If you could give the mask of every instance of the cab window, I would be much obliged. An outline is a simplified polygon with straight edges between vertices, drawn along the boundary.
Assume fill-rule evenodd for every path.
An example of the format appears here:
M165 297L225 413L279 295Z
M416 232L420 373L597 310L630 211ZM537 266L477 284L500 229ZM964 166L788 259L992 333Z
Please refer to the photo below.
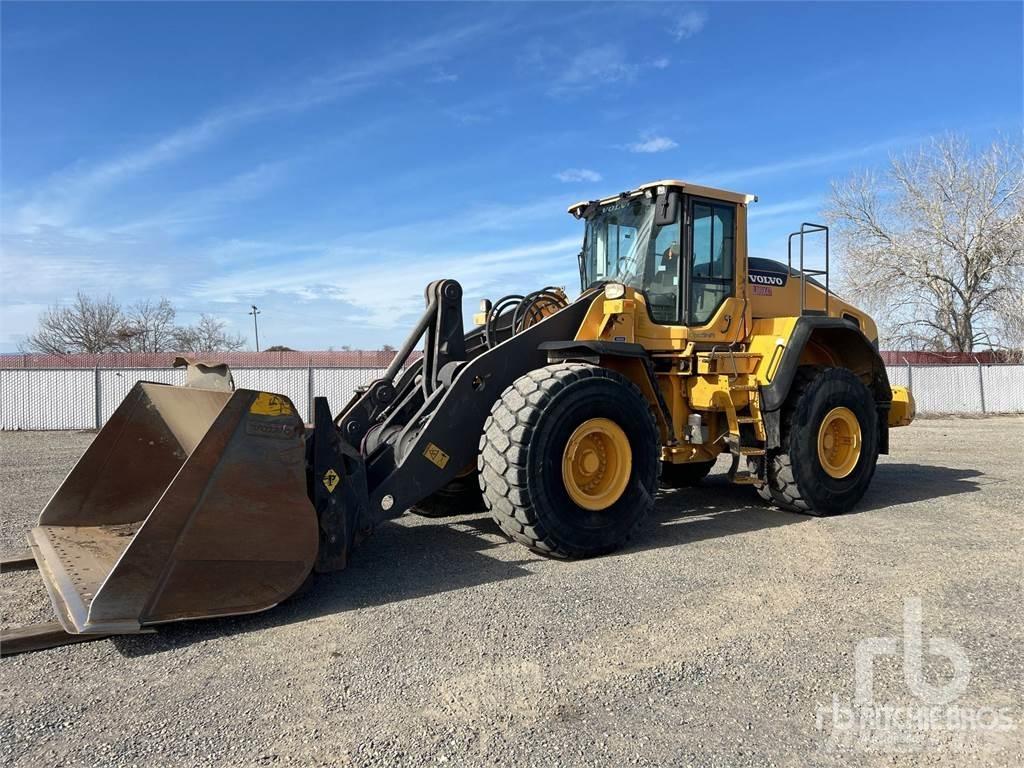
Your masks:
M734 225L735 211L732 205L693 201L691 209L691 230L692 242L690 266L688 324L697 326L706 324L723 301L734 293L733 265L734 257Z
M652 318L656 323L670 324L679 323L679 295L681 250L679 232L679 222L657 228L653 246L653 256L651 260L652 274L646 289L647 299Z

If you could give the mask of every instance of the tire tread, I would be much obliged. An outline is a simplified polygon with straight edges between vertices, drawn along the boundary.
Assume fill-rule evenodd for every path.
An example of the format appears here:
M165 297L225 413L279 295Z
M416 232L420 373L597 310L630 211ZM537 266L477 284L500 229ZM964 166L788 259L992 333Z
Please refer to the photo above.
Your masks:
M545 528L532 502L528 486L530 448L543 411L556 395L572 384L591 377L604 377L626 385L638 399L644 397L637 386L615 371L583 363L567 362L539 368L519 378L498 399L484 425L479 454L480 483L485 503L498 526L514 540L545 556L566 559L594 554L555 540ZM654 476L641 478L643 487L655 487L658 462L653 462L649 472ZM627 539L632 536L645 518L642 514L627 534ZM648 409L652 429L656 431L654 416ZM504 452L497 447L507 443L511 446ZM516 434L514 441L507 438L511 432Z

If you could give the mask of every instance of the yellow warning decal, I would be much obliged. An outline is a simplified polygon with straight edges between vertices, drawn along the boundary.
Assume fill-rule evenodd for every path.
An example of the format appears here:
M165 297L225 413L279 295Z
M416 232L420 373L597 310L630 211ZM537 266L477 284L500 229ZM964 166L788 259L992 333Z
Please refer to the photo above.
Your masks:
M294 411L289 401L284 397L270 393L264 392L260 392L257 397L253 402L249 410L253 414L273 416L283 416L292 415Z
M443 469L449 461L450 456L433 443L428 443L423 455L438 467Z
M330 467L321 480L329 492L333 492L339 483L340 481L340 477L334 469Z

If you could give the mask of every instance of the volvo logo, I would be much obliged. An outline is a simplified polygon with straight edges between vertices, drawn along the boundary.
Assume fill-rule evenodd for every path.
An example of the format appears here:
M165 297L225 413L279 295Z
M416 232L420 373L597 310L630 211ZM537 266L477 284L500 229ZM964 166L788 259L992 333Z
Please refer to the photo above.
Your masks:
M762 285L780 287L786 285L786 278L782 275L763 273L754 273L752 272L748 274L750 282Z

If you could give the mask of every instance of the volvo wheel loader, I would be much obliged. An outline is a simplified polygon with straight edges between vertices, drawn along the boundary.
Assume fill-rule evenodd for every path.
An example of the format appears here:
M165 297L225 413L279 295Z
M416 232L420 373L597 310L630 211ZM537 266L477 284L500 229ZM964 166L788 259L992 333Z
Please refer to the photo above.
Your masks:
M787 263L747 257L747 212L757 198L677 181L658 181L609 198L578 203L569 209L586 230L578 257L581 293L572 301L557 287L483 302L471 330L464 330L462 289L454 279L437 280L426 288L426 310L383 376L365 387L335 416L318 396L309 425L282 394L233 388L228 376L197 375L184 387L138 382L47 504L29 541L62 627L70 634L132 632L162 622L262 611L289 597L314 573L343 569L354 546L381 522L410 511L436 515L488 510L506 534L534 550L560 559L594 556L622 547L652 509L659 482L673 487L698 483L723 452L731 457L730 479L752 485L763 499L786 510L824 516L848 511L863 497L892 427L911 423L915 403L906 388L890 387L872 319L829 290L827 228L807 223L791 236ZM804 268L811 237L824 242L824 269Z

